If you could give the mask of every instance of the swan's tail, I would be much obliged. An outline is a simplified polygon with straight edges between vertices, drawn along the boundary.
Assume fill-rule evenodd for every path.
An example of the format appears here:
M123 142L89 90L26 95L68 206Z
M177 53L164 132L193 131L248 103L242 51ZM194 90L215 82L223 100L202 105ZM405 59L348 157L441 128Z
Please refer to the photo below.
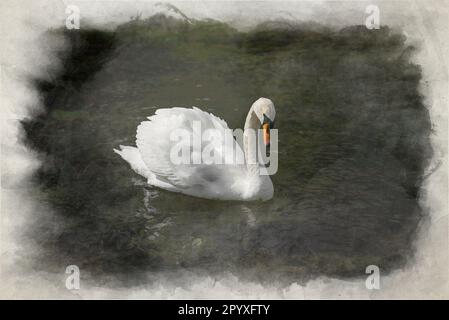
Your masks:
M124 160L128 162L133 170L140 175L148 179L149 171L147 167L143 161L141 155L139 151L136 147L124 146L120 145L120 150L117 149L113 149L115 153L119 154Z

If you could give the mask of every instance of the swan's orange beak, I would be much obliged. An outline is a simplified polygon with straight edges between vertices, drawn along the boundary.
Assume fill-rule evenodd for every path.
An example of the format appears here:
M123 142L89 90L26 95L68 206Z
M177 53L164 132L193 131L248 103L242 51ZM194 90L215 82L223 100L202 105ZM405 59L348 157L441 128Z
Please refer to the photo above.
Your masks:
M263 132L263 137L264 143L267 147L270 143L270 125L268 123L264 123L262 126Z

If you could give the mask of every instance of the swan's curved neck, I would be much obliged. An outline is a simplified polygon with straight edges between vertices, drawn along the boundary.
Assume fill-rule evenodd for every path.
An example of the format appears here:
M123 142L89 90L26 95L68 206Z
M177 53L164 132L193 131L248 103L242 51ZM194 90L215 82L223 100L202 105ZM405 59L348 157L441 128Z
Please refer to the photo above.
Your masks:
M257 116L252 107L251 107L246 118L244 129L244 137L243 141L245 158L247 167L250 173L255 174L259 174L259 166L257 160L257 131L260 126L260 121Z
M251 107L247 115L244 127L245 130L250 129L257 130L260 126L260 121L254 111L253 107Z

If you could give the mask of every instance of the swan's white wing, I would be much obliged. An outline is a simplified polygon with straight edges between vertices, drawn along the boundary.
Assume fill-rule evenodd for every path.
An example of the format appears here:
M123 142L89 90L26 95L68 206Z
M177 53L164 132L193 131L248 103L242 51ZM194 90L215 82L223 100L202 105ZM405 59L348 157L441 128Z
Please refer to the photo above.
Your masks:
M225 121L209 113L203 111L194 107L192 109L186 108L174 108L158 109L154 115L148 118L150 121L144 121L138 126L136 140L136 144L142 156L143 161L150 171L154 173L161 180L166 181L179 188L187 188L195 185L199 186L224 178L234 170L238 170L238 166L230 164L224 165L220 165L212 164L208 165L202 164L174 164L170 158L170 152L174 142L169 140L171 135L175 130L184 130L192 136L197 132L193 129L194 120L201 124L201 133L208 129L215 129L221 132L221 141L214 140L213 143L207 143L214 153L225 156L228 154L237 153L237 157L243 157L243 153L239 145L235 142L229 129Z

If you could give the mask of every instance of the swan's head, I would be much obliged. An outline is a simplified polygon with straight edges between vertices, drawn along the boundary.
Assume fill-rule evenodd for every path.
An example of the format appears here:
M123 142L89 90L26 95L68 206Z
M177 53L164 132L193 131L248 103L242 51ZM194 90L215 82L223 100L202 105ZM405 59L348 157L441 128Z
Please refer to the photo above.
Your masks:
M274 126L274 122L276 114L274 104L270 99L261 97L253 103L252 108L254 112L260 121L263 131L263 136L265 145L270 145L270 131Z
M253 103L252 107L255 113L261 122L262 124L266 121L271 121L271 123L274 123L275 115L276 115L275 108L273 103L270 99L261 97Z

